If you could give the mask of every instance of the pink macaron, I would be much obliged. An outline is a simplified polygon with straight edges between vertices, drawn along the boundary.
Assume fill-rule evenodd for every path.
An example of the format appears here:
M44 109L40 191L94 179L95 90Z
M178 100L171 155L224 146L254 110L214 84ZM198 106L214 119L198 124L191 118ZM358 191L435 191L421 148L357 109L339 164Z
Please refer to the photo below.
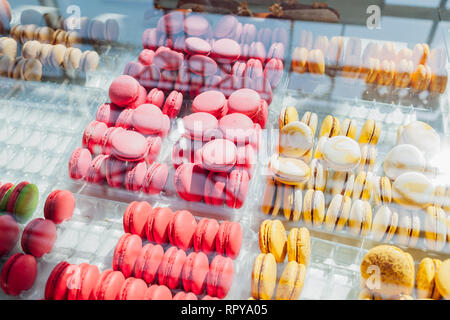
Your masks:
M194 293L190 292L187 293L183 291L179 291L173 296L173 300L198 300L198 298Z
M45 218L50 220L54 222L55 224L59 224L63 222L71 219L73 215L75 207L75 199L71 191L65 190L53 190L48 196L45 203L44 208L44 214Z
M124 185L125 175L129 168L130 164L124 161L118 159L113 156L111 156L106 159L106 180L109 186L116 188L120 188Z
M110 155L99 154L92 160L84 180L88 181L87 182L100 184L103 183L106 177L106 165L107 159Z
M213 135L217 135L216 133L218 130L218 121L216 117L209 113L203 112L195 112L183 118L184 136L191 139L201 141L209 141Z
M272 88L270 83L268 79L266 77L262 76L260 77L255 77L255 78L251 80L250 88L258 92L258 93L262 99L266 100L267 103L270 104L272 100L273 96Z
M192 201L197 202L203 199L204 186L206 181L207 172L198 165L190 163L180 165L176 170L174 176L174 182L175 188L177 192L181 198L187 201Z
M154 283L157 277L158 271L164 255L164 251L162 245L155 245L148 242L143 248L139 256L136 261L135 266L135 277L142 279L148 284Z
M146 139L147 145L147 149L145 157L145 162L148 164L152 164L158 157L161 150L162 142L162 141L161 137L157 136L148 136Z
M168 96L165 102L162 110L163 114L167 115L170 119L174 119L178 114L180 112L183 101L183 97L182 93L179 92L174 90Z
M146 234L148 241L157 243L158 244L165 244L169 242L168 231L168 226L174 214L170 208L166 207L155 207L150 213L147 219L146 226Z
M144 65L139 62L131 61L127 63L122 74L130 76L137 80L140 79L140 76L142 72L144 69Z
M216 255L212 261L210 267L207 278L207 294L212 297L217 297L221 299L225 298L228 293L233 281L234 273L234 268L232 260L230 258L221 256L222 255Z
M132 201L127 207L125 212L123 216L123 224L124 232L134 234L139 236L143 239L146 235L146 227L147 219L152 209L151 205L147 202L143 201L142 202Z
M147 49L143 49L140 53L138 57L138 61L141 65L146 66L151 65L154 57L155 53L153 50Z
M155 285L150 286L147 290L144 297L144 300L172 300L172 294L170 290L167 286L153 284Z
M268 51L267 57L268 61L270 59L278 59L282 61L284 60L285 48L284 44L280 42L274 42L276 43L272 43Z
M145 161L142 161L129 168L125 175L124 181L124 185L127 190L137 192L141 191L143 184L145 175L147 171L147 165Z
M169 289L174 289L178 288L181 281L181 275L184 264L186 260L186 252L176 247L170 247L165 253L159 268L158 273L158 283L161 285L166 285Z
M102 138L101 143L102 152L104 155L108 155L111 154L111 144L113 135L116 133L124 130L124 128L120 127L116 127L112 126L114 127L109 127L105 132ZM124 111L127 110L131 110L129 109L125 109Z
M97 282L91 294L91 300L116 300L124 282L125 282L125 278L122 272L118 271L114 271L109 268L101 273L100 277Z
M224 204L225 200L225 192L227 177L227 173L223 172L210 172L206 180L204 192L204 200L207 204L216 206L220 206Z
M211 57L215 59L218 63L231 63L235 61L240 57L241 53L241 48L239 44L235 41L231 39L220 39L214 42L212 46Z
M20 232L19 225L13 217L8 214L0 215L0 257L7 256L15 246L19 238Z
M219 229L219 223L214 219L203 218L198 222L196 230L193 237L193 247L196 252L202 252L206 254L206 255L210 255L215 252L216 240L216 236Z
M223 15L216 23L214 29L214 36L219 39L222 38L233 38L234 35L238 26L239 22L235 16L231 15Z
M113 269L116 271L121 271L126 278L130 277L134 271L134 267L136 260L140 254L142 249L142 240L140 236L131 234L126 232L119 240L115 248L113 258Z
M68 289L67 298L69 300L89 300L94 289L100 276L100 272L97 266L85 263L81 263L83 264L78 265L75 272L71 277L67 285Z
M241 208L245 200L247 194L249 182L250 178L248 172L245 170L239 169L235 169L229 173L227 181L226 190L226 203L230 208L234 208L238 209Z
M243 76L251 79L257 77L262 77L263 75L263 66L260 60L251 58L246 63L246 67Z
M227 113L228 109L227 106L226 99L223 93L217 90L209 90L211 91L206 91L196 96L192 103L192 108L194 112L204 112L209 113L217 118L219 118Z
M161 77L161 73L159 68L156 65L152 64L148 66L144 66L144 68L141 74L139 81L140 85L142 86L148 91L158 86L159 81Z
M209 271L209 262L207 256L202 252L191 252L187 257L182 272L182 279L183 287L186 292L191 292L197 295L200 295L204 293L206 286L206 278Z
M143 300L145 293L147 289L147 284L141 279L130 277L125 280L117 296L117 300Z
M184 16L183 12L174 10L162 16L158 21L156 30L160 33L168 35L173 35L178 34L183 31L184 25Z
M250 143L249 144L243 145L237 147L237 154L236 167L245 169L249 172L249 176L250 174L256 161L255 157L255 153L254 149Z
M210 27L208 20L201 15L197 14L192 14L188 16L187 16L184 21L184 30L187 35L191 36L198 37L206 35Z
M190 56L187 62L188 67L190 71L198 75L203 76L211 76L216 74L218 69L217 63L211 58L207 56L198 54L195 54Z
M185 39L185 52L190 55L195 55L197 54L207 56L210 54L211 50L211 46L208 41L198 37L189 37Z
M147 149L147 142L144 136L136 131L125 130L113 135L111 142L111 154L117 158L117 159L125 161L138 162L144 159Z
M96 119L97 121L105 123L108 127L111 127L115 125L116 120L119 115L121 111L121 108L117 107L115 104L111 103L105 103L101 105L100 105L98 109L97 108Z
M168 167L164 164L153 162L148 166L147 171L144 177L142 192L149 194L157 194L164 190L167 181L168 175Z
M261 102L261 98L257 92L251 89L247 88L243 88L235 91L231 94L228 100L228 113L241 113L251 118L257 113Z
M264 76L269 82L272 87L272 88L276 88L278 85L280 81L283 74L283 68L284 68L282 60L275 58L271 58L266 64L264 70Z
M35 281L37 273L37 263L35 257L26 254L18 253L10 257L3 266L0 275L0 288L7 294L13 296L18 296L23 291L29 290L33 285Z
M98 154L102 152L101 145L101 140L105 132L109 127L103 122L95 121L91 121L87 126L84 131L83 135L82 142L83 147L88 148L92 154Z
M71 155L68 166L69 174L70 178L75 179L79 179L83 178L86 174L88 170L92 160L91 154L89 150L84 148L76 148Z
M251 59L255 59L261 62L261 64L264 64L266 59L266 51L263 43L258 41L257 41L250 43L249 52L249 56Z
M197 227L197 223L193 215L189 211L185 210L175 211L168 225L168 234L169 242L173 245L178 247L186 251L192 247L193 235Z
M225 138L236 143L240 145L244 144L249 141L249 137L253 134L253 121L247 116L243 114L239 113L232 113L222 117L219 121L219 129L224 133Z
M143 134L150 134L161 135L165 136L168 132L170 128L170 120L168 116L163 114L160 108L154 105L150 104L143 104L134 110L132 118L133 127L139 132Z
M225 139L214 139L207 143L201 148L202 160L202 165L204 169L215 172L227 172L231 170L234 166L236 162L237 158L237 154L236 145L232 141Z
M257 113L252 117L251 116L251 120L255 123L259 124L261 128L265 128L267 122L268 116L268 105L265 99L260 99L260 105L259 105Z
M172 50L167 47L159 47L156 51L153 60L153 64L161 70L163 69L166 70L175 71L179 69L183 63L184 59L184 55L182 53Z
M164 93L163 91L158 89L159 88L155 88L151 89L147 96L146 103L147 104L151 104L155 105L161 109L162 109L165 98Z
M137 100L140 93L140 86L138 81L132 77L127 75L121 75L114 79L110 86L109 91L109 95L111 102L115 104L120 107L126 107L132 104Z
M115 127L117 127L125 129L133 129L133 124L132 120L133 118L133 114L135 110L130 108L126 108L121 112L117 118L115 123Z
M241 225L237 222L225 221L221 223L216 236L216 245L215 247L218 254L230 257L230 258L235 259L238 257L242 243L243 233Z
M257 34L256 26L254 24L250 23L246 23L243 27L241 41L243 43L250 44L256 40Z

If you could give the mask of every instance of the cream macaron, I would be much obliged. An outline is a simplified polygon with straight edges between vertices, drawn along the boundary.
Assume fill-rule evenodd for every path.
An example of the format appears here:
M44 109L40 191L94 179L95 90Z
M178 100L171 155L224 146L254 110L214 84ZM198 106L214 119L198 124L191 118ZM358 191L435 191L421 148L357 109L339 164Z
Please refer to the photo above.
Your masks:
M425 224L424 229L425 239L426 245L429 250L441 251L445 247L447 235L447 218L445 212L440 208L434 206L430 206L426 208Z
M294 158L290 158L280 157L276 154L271 157L269 165L269 169L274 175L275 180L284 184L297 185L304 183L307 181L310 175L310 170L309 166L305 164L302 160Z
M287 220L298 221L300 218L302 210L303 201L302 188L299 186L286 185L283 186L284 190L283 195L283 202L282 206L284 215Z
M274 216L277 216L282 206L283 200L283 186L274 180L275 179L271 176L267 179L267 184L264 193L261 206L261 211L265 214L270 214Z
M314 137L318 124L318 118L317 114L313 112L308 111L303 114L301 121L306 124L310 127Z
M406 172L397 177L392 185L392 192L393 200L397 203L411 209L418 209L423 208L432 203L434 188L430 180L423 174L415 172Z
M354 169L360 162L361 158L361 151L358 143L354 140L348 137L344 136L337 136L333 137L326 141L323 147L323 156L328 166L337 171L350 171Z
M426 162L424 157L422 153L416 146L409 144L400 144L391 149L388 153L383 163L384 172L390 179L395 180L400 174L411 171L419 172L423 172L425 168Z
M398 137L398 144L411 144L415 146L424 153L427 157L432 157L439 153L440 149L440 137L438 133L428 124L424 122L420 121L414 121L402 127L401 128Z
M323 192L321 191L309 189L306 192L304 196L303 211L303 220L307 226L313 226L317 227L322 225L324 219L325 209L325 200Z
M304 156L312 149L314 141L313 133L309 126L302 122L297 121L287 123L280 131L279 142L279 150L281 155L287 157L300 158Z
M356 127L355 120L347 118L346 118L342 124L341 129L340 135L350 137L348 138L355 139L356 137L356 131L357 131Z
M365 171L369 172L373 171L373 168L375 164L376 158L376 147L372 145L368 144L366 144L361 146L361 160L358 166L357 171Z
M325 189L327 181L327 173L319 159L313 159L310 164L310 178L308 179L307 186L308 189L313 189L323 191L325 191Z
M392 202L392 191L391 182L388 177L384 176L382 177L374 175L372 177L372 191L374 204L377 205L388 204Z
M346 226L348 218L350 213L351 205L351 201L350 197L344 196L338 194L333 197L326 213L324 222L326 230L331 231L341 231Z
M349 229L350 233L356 236L363 236L367 235L372 226L372 208L369 201L357 200L353 201L350 211L348 222Z
M420 219L418 215L413 212L407 211L402 213L400 217L398 226L397 231L397 235L396 239L397 243L401 246L408 247L415 247L418 241L420 234L421 228Z
M398 226L398 213L392 210L387 206L383 204L377 211L374 217L371 230L372 236L375 241L386 242L391 241L394 236Z
M354 184L352 195L352 199L354 200L359 199L366 200L370 200L372 193L372 182L371 173L367 173L363 171L360 171L356 177Z
M354 187L355 177L354 173L350 171L351 172L334 172L334 173L330 182L329 180L330 186L330 190L332 195L340 194L343 195L350 197L353 191Z

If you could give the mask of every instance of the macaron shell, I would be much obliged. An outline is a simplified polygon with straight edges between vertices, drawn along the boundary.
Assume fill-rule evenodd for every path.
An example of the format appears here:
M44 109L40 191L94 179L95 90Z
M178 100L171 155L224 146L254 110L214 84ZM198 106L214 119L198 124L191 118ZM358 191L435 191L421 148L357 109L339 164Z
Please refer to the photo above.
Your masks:
M443 262L442 263L436 276L436 285L438 289L440 294L447 300L450 300L450 279L449 274L450 276L450 259L448 259Z
M170 247L165 253L161 264L158 273L158 281L160 285L165 285L171 289L175 289L179 286L181 278L180 279L183 266L186 260L186 253L182 250L175 247Z
M135 263L142 249L142 241L139 236L126 233L119 240L114 252L113 261L113 270L117 271L121 271L125 277L129 277L133 274L134 270Z
M113 80L110 86L109 91L109 96L112 102L120 107L125 107L136 100L139 94L139 83L133 78L127 75L122 75Z
M232 285L234 274L234 268L233 263L231 259L217 254L210 264L210 268L207 279L207 294L213 297L217 297L221 299L225 298Z
M252 273L251 291L253 299L269 300L272 298L275 288L276 284L277 270L277 265L274 256L270 253L261 253L256 257Z
M193 252L188 255L182 271L182 281L184 289L187 292L191 291L197 295L201 295L205 290L205 282L209 268L209 264L207 256L201 252L197 253Z
M110 269L106 269L108 270L103 271L98 280L95 288L92 293L92 298L96 300L116 300L117 297L122 286L125 281L124 275L119 271L114 271Z
M144 237L146 232L145 228L148 216L152 209L151 205L147 202L143 201L144 202L138 202L134 201L128 205L123 217L123 226L125 232L138 235L142 238Z
M168 226L168 234L169 240L171 244L180 248L180 249L187 250L192 247L193 236L195 231L197 227L197 223L193 215L189 211L183 210L175 212Z
M49 276L46 283L45 290L45 300L53 300L54 296L54 292L57 286L57 284L60 278L64 272L66 268L68 268L70 264L66 261L62 261L55 266Z
M9 258L4 265L1 272L0 277L0 286L3 291L7 294L13 296L17 296L23 291L29 290L33 285L35 281L37 273L37 264L36 260L33 256L29 255L25 255L21 253L17 253Z
M143 160L145 155L146 151L147 144L144 136L140 133L128 130L118 132L112 136L111 144L112 150L111 149L112 154L120 160L127 161L136 161Z
M219 228L219 223L214 219L204 218L198 222L196 231L193 237L193 246L195 251L197 252L201 251L208 255L214 252L216 248L216 236L218 232Z
M81 148L76 148L73 152L70 158L68 167L69 173L70 178L77 180L83 178L87 172L92 159L91 153L87 149Z
M308 266L310 258L311 252L311 243L309 230L304 227L299 228L292 228L289 233L287 241L287 251L288 261L295 261L306 266Z
M73 195L70 191L66 190L53 190L49 195L46 200L44 208L44 215L46 219L52 220L55 224L59 224L72 218L75 207L75 199Z
M225 199L225 191L227 179L227 174L223 172L223 173L210 172L206 180L205 186L204 197L205 203L216 206L223 206Z
M93 265L90 265L86 263L83 263L78 266L77 271L73 275L70 280L68 284L68 300L89 300L92 292L100 276L100 272L97 266Z
M18 224L12 216L7 214L3 215L0 215L0 257L6 256L15 246L19 238L20 233L20 229Z
M303 286L305 279L306 273L306 269L305 265L298 263L294 261L290 261L286 266L282 274L278 284L276 295L276 300L297 300L300 296Z
M12 194L8 202L8 208L10 203L14 203L10 207L13 207L14 216L21 222L25 222L31 217L35 210L37 206L39 197L39 190L35 184L26 184L23 188L18 195L16 199L14 199Z
M159 245L155 245L148 243L143 248L139 256L136 261L135 268L135 277L142 279L148 284L152 284L157 278L157 273L162 261L164 254L164 249Z
M170 208L166 207L157 207L152 210L148 217L147 222L146 230L147 240L155 242L159 244L164 244L168 243L169 238L168 237L168 226L174 214Z
M230 208L234 208L238 209L242 207L246 198L249 182L250 178L248 172L246 170L234 169L229 175L227 180L226 191L226 203Z
M50 252L53 248L54 244L56 240L57 233L55 224L51 220L47 220L42 218L36 218L29 223L25 228L22 234L21 244L22 248L25 253L30 254L37 258L41 257L45 254Z
M172 294L170 290L167 286L161 285L151 285L147 290L144 297L144 300L172 300Z
M145 294L147 289L147 285L142 279L138 279L134 278L130 278L126 279L121 288L117 297L117 300L143 300Z
M239 254L243 237L242 226L237 222L233 222L225 221L220 224L219 229L216 236L216 250L219 254L230 257L232 259L236 259Z
M191 201L198 202L202 200L203 196L204 187L206 182L206 173L200 166L190 163L188 164L183 164L178 167L175 172L174 179L174 184L177 192L181 198L187 201Z

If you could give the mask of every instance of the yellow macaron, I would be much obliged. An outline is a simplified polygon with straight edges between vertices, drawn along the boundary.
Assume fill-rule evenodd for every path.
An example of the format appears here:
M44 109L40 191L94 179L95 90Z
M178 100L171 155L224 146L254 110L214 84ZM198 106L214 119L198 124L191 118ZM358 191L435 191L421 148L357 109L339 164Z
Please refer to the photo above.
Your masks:
M313 112L308 111L303 114L301 121L308 125L310 127L313 134L314 137L317 128L318 122L318 118L317 114Z
M277 216L279 212L282 205L283 197L283 185L282 185L275 181L273 177L269 177L266 186L262 201L261 209L264 214L270 214L274 216Z
M277 266L275 258L272 253L261 253L256 257L253 268L252 273L251 289L252 297L255 299L269 300L272 298L275 288L276 284L277 272Z
M333 197L329 205L325 218L325 228L329 231L341 231L345 226L347 222L350 213L351 205L351 201L350 197L339 195L341 194L337 194L333 196Z
M428 206L426 210L424 232L426 245L429 250L441 251L444 247L446 243L447 233L447 218L445 212L440 208L433 206Z
M303 202L302 188L299 186L284 185L283 188L284 189L283 196L283 202L282 206L284 215L287 220L298 221L300 218L302 210Z
M441 296L445 298L446 300L450 300L450 259L446 259L441 265L436 276L435 282Z
M370 145L363 145L361 148L361 160L359 165L358 166L357 170L360 171L364 171L369 172L373 171L373 168L375 164L376 158L376 149L374 146Z
M305 223L309 226L313 225L317 227L322 225L324 219L325 203L324 195L322 191L310 189L306 191L304 196L303 211L303 219Z
M310 164L310 178L308 179L307 186L308 189L312 189L321 191L325 191L326 184L327 180L327 173L322 163L319 159L313 159Z
M372 224L372 208L369 202L358 199L352 202L352 206L351 207L348 221L349 229L350 233L356 236L365 236L371 230Z
M373 239L377 241L384 242L389 242L393 238L398 226L398 212L391 210L388 206L384 205L377 210L373 220L371 231Z
M274 256L277 263L283 262L285 258L287 250L287 238L286 231L283 224L280 220L265 220L260 224L259 235L259 243L260 249L262 253L272 253Z
M356 127L355 120L347 118L342 123L340 135L346 136L352 139L355 139L356 137L356 131L357 131Z
M319 134L319 137L326 137L330 138L336 136L340 134L340 124L339 119L331 115L327 115L324 119L321 126Z
M299 120L299 116L297 111L295 107L291 106L286 106L288 107L283 107L279 115L279 129L281 129L286 125L291 122L297 121Z
M353 172L339 172L339 171L334 173L330 182L331 182L331 193L333 196L337 194L345 195L346 196L350 197L353 191L355 179L355 176Z
M375 121L371 119L368 119L364 124L361 130L359 138L358 137L358 142L361 144L374 144L374 146L378 142L381 130L380 125Z
M308 266L310 258L311 252L311 243L310 234L308 229L304 227L298 228L292 228L289 232L287 244L287 251L288 261L295 261L304 265Z
M286 266L280 278L277 289L276 294L276 300L298 300L302 291L305 279L306 273L306 269L305 265L297 263L296 261L290 261Z
M378 176L373 176L372 179L372 191L374 204L377 205L388 204L392 202L392 191L391 182L389 178L385 176L382 177Z
M439 299L441 296L436 286L435 279L439 269L442 263L442 261L438 259L433 259L426 257L421 261L417 270L416 279L416 293L418 299L425 299L429 298L434 299Z
M416 213L407 211L403 213L400 217L397 232L397 243L401 246L409 247L413 247L417 244L421 229L420 219Z
M372 182L370 174L367 173L363 171L361 171L356 176L353 188L352 196L352 200L362 199L363 200L370 200L372 193Z

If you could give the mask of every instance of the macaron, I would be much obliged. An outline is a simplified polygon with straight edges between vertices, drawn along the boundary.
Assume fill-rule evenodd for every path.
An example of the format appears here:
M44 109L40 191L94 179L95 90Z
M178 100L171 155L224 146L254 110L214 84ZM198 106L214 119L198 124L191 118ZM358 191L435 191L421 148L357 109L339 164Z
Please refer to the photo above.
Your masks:
M3 266L0 275L0 287L7 295L18 296L22 292L30 289L33 285L35 281L37 273L37 264L36 260L33 256L20 253L17 253L10 257Z
M434 206L428 206L426 210L424 230L425 237L425 241L426 245L429 250L442 251L446 243L447 227L446 214L442 209Z
M197 202L203 200L203 193L207 175L206 171L199 166L193 163L189 163L180 165L176 170L174 176L174 184L177 192L179 196L183 199L187 201L193 201Z
M421 226L420 219L418 215L412 212L406 211L400 216L397 231L397 235L396 239L397 243L401 246L408 247L413 247L417 244L420 234L421 230Z
M418 148L413 145L409 144L400 144L391 149L386 156L383 163L384 172L391 180L395 180L400 174L411 171L422 173L425 169L426 161L422 153Z
M215 242L215 248L218 254L229 257L232 259L236 259L238 256L241 248L243 233L241 225L237 222L223 221L220 225L216 235Z
M145 103L148 104L152 104L157 106L158 108L162 109L165 99L164 93L163 91L158 89L159 88L154 88L150 90L147 96Z
M307 226L313 226L317 227L321 225L324 221L325 209L325 199L322 191L308 189L304 195L303 210L303 219Z
M415 273L413 260L410 254L403 251L397 247L386 245L381 245L373 248L368 251L363 258L361 264L361 278L366 287L375 293L387 298L403 294L410 294L414 285L414 279ZM374 273L374 268L378 268L379 279L375 283L372 279Z
M379 124L375 121L371 119L368 119L364 124L361 130L360 135L358 139L358 143L365 144L371 144L375 145L378 141L380 136L381 129Z
M72 218L75 207L75 199L73 195L70 191L66 190L53 190L48 196L45 203L44 208L44 214L45 218L50 220L54 222L55 224L59 224Z
M117 271L121 271L126 278L130 277L133 274L134 270L135 263L142 250L142 240L140 236L127 233L125 233L119 240L114 251L113 260L113 270Z
M144 296L144 300L172 300L172 294L170 290L167 286L154 284L149 287L148 287Z
M144 159L147 148L147 143L145 137L141 134L137 132L129 130L125 130L116 133L112 136L111 141L111 154L115 156L118 159L123 161L138 162Z
M18 224L14 218L11 215L5 214L0 216L0 257L8 255L15 246L19 238L20 233L20 229Z
M308 125L310 127L313 134L314 137L317 128L318 122L318 118L317 114L313 112L308 111L303 114L301 121Z
M148 166L146 174L145 174L142 187L142 191L147 194L157 194L164 190L168 177L168 167L164 164L154 162Z
M371 230L372 226L372 208L369 202L359 199L352 202L352 204L348 220L348 224L350 233L356 236L364 236Z
M278 192L280 195L283 194L282 204L283 210L284 215L286 219L294 221L298 221L300 218L302 210L303 202L302 187L297 185L291 186L293 185L279 185L279 189ZM275 195L275 203L277 200L277 195Z
M348 218L350 213L351 205L351 200L349 197L340 195L341 194L337 194L333 196L333 197L330 203L324 219L325 228L329 231L341 231L346 226Z
M121 75L113 80L109 88L109 95L111 102L122 108L126 107L130 105L135 102L139 95L140 86L138 81L132 77L127 75Z
M139 62L131 61L126 64L126 65L123 72L123 75L127 75L132 77L137 80L139 80L144 69L144 65Z
M371 230L372 236L376 241L382 241L389 242L394 236L398 226L398 213L392 210L387 206L383 204L377 211L374 217Z
M56 265L50 274L47 280L45 288L45 300L66 300L68 296L68 283L70 282L71 278L77 270L78 266L70 264L66 261L62 261Z
M261 206L261 211L265 214L270 214L273 216L277 216L279 212L282 207L283 201L283 184L276 182L272 176L267 179L267 184L264 193ZM301 216L299 214L298 218Z
M138 61L143 65L151 65L154 57L155 53L153 50L147 49L143 49L140 53L138 57Z
M266 300L270 300L274 293L276 284L277 272L277 266L275 258L272 253L260 253L256 258L253 267L251 281L251 294L254 299Z
M185 210L176 211L172 217L168 225L168 234L169 242L173 245L178 247L186 251L192 247L193 237L195 231L197 227L197 223L193 215L189 211Z
M283 127L291 122L294 122L299 120L299 116L297 111L295 107L291 106L287 106L282 108L279 115L279 129L281 130Z
M283 74L284 65L282 59L276 58L270 58L265 65L264 70L264 76L269 82L272 88L276 88L280 82Z
M174 119L178 114L180 111L183 101L183 94L175 90L170 93L166 99L162 110L163 114L167 115L170 119Z
M225 195L227 179L227 173L223 172L210 172L206 180L204 192L204 200L206 204L217 206L222 206L225 201Z
M195 74L202 76L211 76L216 74L217 72L218 67L216 62L211 58L207 56L199 54L194 54L189 57L187 61L187 65L190 71Z
M211 262L206 282L207 284L207 294L212 297L218 297L220 300L226 297L230 289L233 282L234 272L234 268L232 260L228 257L224 257L220 255L216 255Z
M156 207L149 213L146 224L146 234L148 241L154 242L158 244L165 244L169 242L168 233L168 226L174 214L172 210L168 207Z
M170 121L168 116L163 114L160 108L154 105L150 104L142 104L134 110L132 117L132 124L135 129L139 132L143 134L155 134L165 136L170 128Z
M287 253L288 261L295 261L306 266L308 266L310 258L311 252L311 245L310 234L308 229L304 227L298 228L292 228L289 232L287 240Z
M180 283L182 270L186 260L186 253L182 250L175 247L171 247L167 250L166 250L158 271L158 283L161 285L165 285L171 289L177 289Z
M135 234L143 238L146 236L146 225L148 217L152 209L151 205L145 201L140 202L136 201L132 201L127 207L123 216L123 224L124 232L127 233Z
M253 121L247 116L243 114L239 113L229 113L221 118L219 121L219 127L223 134L225 138L240 145L240 144L244 144L249 141L250 137L253 133L254 129Z
M87 149L78 147L74 150L70 157L68 166L69 174L70 178L77 180L82 178L86 175L92 160L91 152Z
M224 95L221 91L215 90L208 90L197 95L194 99L192 103L192 110L195 112L205 112L210 114L218 118L225 115L228 110L227 101Z
M159 68L160 70L164 70L175 71L179 69L183 63L184 59L183 53L172 50L167 47L159 47L155 52L152 62L152 64Z
M235 144L229 140L225 139L215 139L208 142L201 148L202 162L202 167L207 170L215 172L229 172L234 166L236 162L237 158L237 150Z
M209 255L216 251L216 237L218 233L220 227L218 222L214 219L203 218L198 222L197 227L193 236L193 247L196 252L202 252Z
M286 157L299 158L303 157L312 149L314 140L310 127L304 123L299 121L295 121L287 124L280 130L279 141L279 148L280 154Z
M134 167L130 167L126 173L125 172L124 185L127 190L138 192L142 189L145 176L145 175L147 171L147 166L145 161L138 162Z
M180 291L173 296L173 300L198 300L198 297L194 294L190 292L187 293L183 291Z
M131 277L126 279L123 283L117 296L117 300L143 300L145 294L147 289L148 288L146 283L141 279Z
M191 252L187 257L183 267L182 274L182 279L183 287L186 292L192 292L197 295L201 295L205 291L206 285L206 278L209 271L209 264L207 256L201 252Z
M327 115L324 119L321 126L319 134L319 138L322 137L326 137L331 138L340 134L340 124L339 119L330 115Z
M141 252L136 261L134 274L136 278L142 279L148 284L154 283L157 277L159 267L160 267L164 254L164 250L161 245L156 245L149 243L143 247Z
M344 195L350 197L352 194L354 185L355 177L354 173L350 171L338 171L333 174L332 175L332 179L328 179L331 185L331 193L332 195L339 194Z
M433 259L426 257L420 261L417 271L415 281L416 293L418 299L434 299L436 300L442 298L436 285L436 276L441 265L442 261L438 259Z
M337 171L350 171L354 169L360 163L361 157L361 151L359 145L352 139L348 137L344 136L336 136L327 140L323 146L323 156L325 161L328 166Z
M114 104L112 103L104 103L98 107L96 114L96 121L102 122L106 124L108 127L112 127L115 123L118 116L121 110L121 109Z
M361 171L372 172L375 164L376 158L376 148L375 146L366 144L361 146L361 160L357 168L357 171Z
M290 261L286 266L280 278L277 288L276 295L275 294L276 300L298 300L302 291L306 275L306 268L304 264L301 264L295 261Z
M211 46L209 42L199 37L189 37L185 39L185 52L190 55L197 55L195 54L207 56L210 54L211 50Z
M372 186L373 186L372 190L373 198L375 205L388 204L392 202L392 191L391 182L388 177L384 176L383 177L377 176L373 176L372 179Z
M9 198L14 188L14 184L10 183L6 183L0 186L0 211L2 212L6 211L6 207L9 200Z
M120 160L113 156L109 156L105 161L106 161L105 167L106 166L105 174L108 185L114 188L120 188L124 185L125 175L129 168L130 164L124 161Z
M431 157L439 153L440 149L440 138L438 134L433 127L426 123L421 121L412 121L401 129L399 134L397 144L411 144L415 146L424 153L427 157Z
M285 258L286 254L287 246L287 240L286 231L283 225L280 220L265 220L260 224L259 235L259 243L260 249L262 253L272 253L277 263L283 262Z
M444 299L449 300L450 300L450 282L449 278L450 270L450 259L445 259L447 260L443 261L438 271L435 279L436 287L438 288L439 292Z
M183 118L183 127L185 131L184 134L187 138L200 141L209 141L212 135L217 134L218 120L212 115L208 113L204 112L196 112L184 117Z
M121 125L121 123L117 124L118 121L117 121L115 125L116 126L109 127L105 132L101 140L101 146L102 154L106 155L110 155L111 153L111 144L113 135L117 133L118 132L125 130ZM131 109L125 109L123 112L130 110ZM120 114L119 116L118 120L119 118L120 118ZM125 126L128 127L130 126Z
M342 124L341 129L340 135L346 136L351 138L354 139L356 138L356 133L357 129L356 127L355 120L348 118L346 118Z
M90 265L86 263L81 263L83 264L78 265L75 272L71 277L67 285L68 289L67 298L69 300L90 300L91 294L95 287L100 276L100 272L97 266L93 265Z
M434 189L431 182L424 174L415 172L405 172L397 177L392 185L392 197L395 202L408 208L414 209L423 208L432 203Z
M371 174L363 171L361 171L356 176L353 188L352 196L352 200L360 199L365 200L370 200L372 193L372 181Z
M217 62L226 64L227 63L231 63L235 61L240 57L241 53L241 48L239 44L235 41L231 39L224 38L224 39L215 40L212 46L211 57L215 59Z
M83 134L82 143L83 147L88 148L92 154L97 154L101 153L101 141L103 136L108 129L107 125L103 122L96 121L92 121L87 125Z
M55 243L57 234L55 225L52 220L48 220L41 218L36 218L28 223L24 230L22 234L21 243L22 248L25 253L30 254L37 258L41 257L45 254L51 252Z
M308 180L310 175L310 170L309 166L305 164L305 162L299 159L293 158L280 157L276 154L273 154L270 160L269 166L269 170L273 173L275 180L282 183L292 185L298 185L302 184Z
M197 14L192 14L187 16L184 20L184 30L187 35L194 36L204 36L208 31L210 27L209 23L207 19L201 15Z
M310 163L310 171L311 173L309 178L307 182L307 188L309 189L313 189L321 191L325 191L325 189L327 181L327 173L323 166L321 161L318 159L313 159Z
M39 197L39 191L37 186L26 181L23 181L16 185L12 190L9 197L6 207L6 211L13 214L16 219L20 222L24 222L28 221L33 214L37 206Z
M260 95L255 90L248 88L243 88L235 91L229 96L228 101L228 113L241 113L247 115L250 119L256 114L260 105Z
M91 294L91 298L95 300L116 300L123 285L125 281L124 275L119 271L115 271L108 269L101 273L100 277L97 282Z
M228 207L238 209L242 207L245 201L248 189L250 178L249 174L246 170L238 169L233 169L229 174L227 178L226 189L226 203Z

